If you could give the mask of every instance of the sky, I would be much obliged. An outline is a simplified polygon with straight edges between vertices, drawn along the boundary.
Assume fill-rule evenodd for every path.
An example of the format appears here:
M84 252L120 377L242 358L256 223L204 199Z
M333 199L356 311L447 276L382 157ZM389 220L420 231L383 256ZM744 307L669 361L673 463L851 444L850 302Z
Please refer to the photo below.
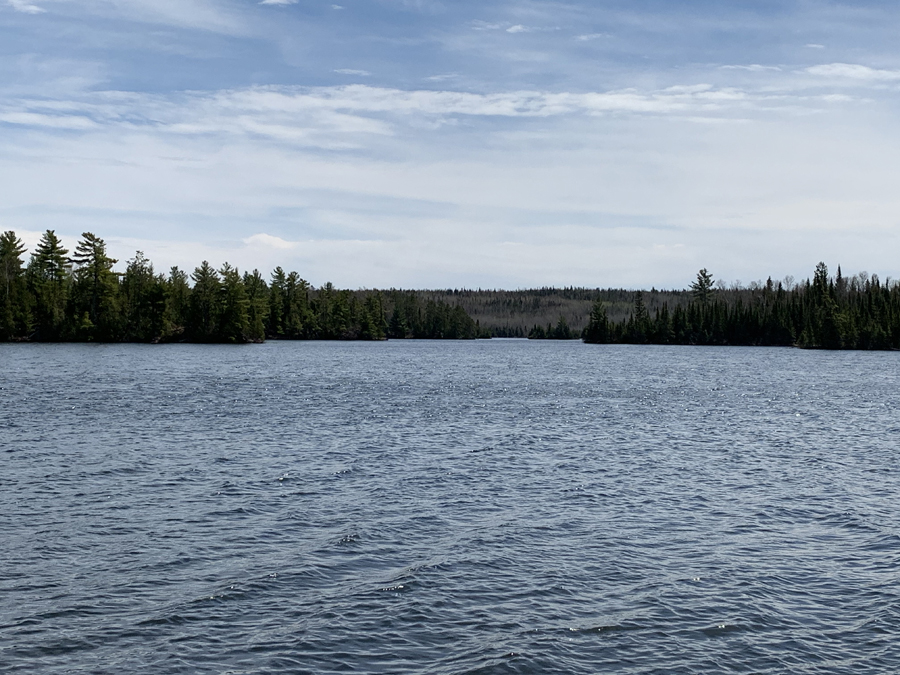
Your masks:
M520 288L555 286L684 288L703 266L726 284L810 276L816 263L900 279L900 4L876 2L657 0L532 1L346 0L0 0L0 230L14 230L30 248L51 228L72 248L85 230L104 238L120 267L140 249L164 272L174 264L190 271L202 261L270 272L277 264L320 286L328 280L343 288Z

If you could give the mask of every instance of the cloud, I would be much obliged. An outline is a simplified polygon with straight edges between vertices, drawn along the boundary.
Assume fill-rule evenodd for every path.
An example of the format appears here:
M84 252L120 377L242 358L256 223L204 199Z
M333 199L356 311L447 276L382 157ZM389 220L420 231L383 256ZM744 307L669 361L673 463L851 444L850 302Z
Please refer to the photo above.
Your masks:
M593 33L589 34L584 34L576 36L575 39L579 41L590 41L606 37L609 37L609 35L605 33Z
M7 4L17 11L22 13L31 14L38 14L46 12L46 10L31 3L26 0L7 0Z
M344 75L365 76L370 76L371 72L365 70L357 69L337 69L333 72Z
M548 118L564 116L633 115L676 116L687 119L730 120L745 118L750 110L763 110L770 113L780 108L791 114L823 103L841 103L847 99L764 93L702 83L668 87L661 90L628 89L592 92L513 91L483 94L449 90L404 90L358 84L320 88L272 86L205 92L186 92L170 96L111 91L58 100L28 99L9 101L0 108L0 123L85 133L111 127L184 136L226 136L265 139L309 147L350 150L364 146L371 138L396 136L403 128L423 133L453 118ZM356 75L366 71L344 71Z
M807 68L806 72L813 75L825 77L839 78L863 81L893 81L900 80L900 70L893 70L875 69L864 65L840 63L834 63L814 66Z
M471 24L473 30L483 31L488 30L500 30L504 28L509 25L504 23L488 22L480 20L474 20Z
M267 5L284 6L298 3L298 0L261 0L260 5Z
M165 25L195 29L230 35L246 34L250 28L246 15L235 3L223 3L219 0L65 0L66 4L77 6L79 14L85 15L85 24L89 21L88 17L92 15L110 19L123 19L134 22ZM7 0L24 4L28 0ZM64 0L55 0L60 3Z
M259 233L243 239L242 241L249 246L253 246L269 248L280 250L289 250L297 247L300 243L288 241L279 237L263 233Z
M815 49L824 49L825 47L824 45L815 43L809 43L805 45L806 48Z
M343 6L335 4L332 4L331 7L334 10L343 10L344 8Z
M724 65L720 67L721 69L732 70L743 70L751 72L763 72L770 71L777 72L783 70L777 66L766 66L758 64L751 64L749 65Z
M80 130L89 130L99 127L94 121L86 117L78 115L52 115L29 112L0 112L0 123L57 129Z
M507 33L516 33L529 32L530 29L522 25L518 24L509 27L506 30Z

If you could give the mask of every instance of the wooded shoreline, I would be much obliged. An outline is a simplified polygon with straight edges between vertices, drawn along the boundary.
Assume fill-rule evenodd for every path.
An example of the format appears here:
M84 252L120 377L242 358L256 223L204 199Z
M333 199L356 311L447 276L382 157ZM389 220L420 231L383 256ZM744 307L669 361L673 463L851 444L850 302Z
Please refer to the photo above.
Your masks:
M266 281L258 270L242 273L227 263L217 270L204 261L190 275L174 266L167 275L156 273L151 262L139 251L127 262L125 272L115 272L103 240L86 231L71 255L53 231L48 229L26 263L26 248L11 230L0 235L0 341L69 342L146 342L248 343L269 339L306 340L462 339L526 336L533 339L582 339L588 343L777 346L834 349L900 349L900 284L871 275L830 276L824 262L818 265L812 279L796 284L790 279L726 288L703 269L688 289L637 291L623 289L547 288L512 291L486 290L345 290L328 283L316 289L294 272L277 267Z

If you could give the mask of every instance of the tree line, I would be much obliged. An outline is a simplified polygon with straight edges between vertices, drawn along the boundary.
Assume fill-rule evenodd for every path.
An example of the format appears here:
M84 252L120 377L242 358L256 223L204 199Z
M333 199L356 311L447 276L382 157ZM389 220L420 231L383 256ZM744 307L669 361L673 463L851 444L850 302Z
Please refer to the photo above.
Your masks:
M71 254L52 230L47 230L25 263L26 247L12 230L0 234L0 340L134 342L160 342L175 341L241 343L268 339L379 340L388 338L461 339L489 337L461 306L438 300L425 300L413 291L353 291L337 289L330 283L316 289L294 272L276 268L267 281L258 270L243 273L227 263L217 270L205 261L190 274L173 266L167 274L156 273L151 262L139 251L126 265L124 273L112 269L118 261L108 255L104 240L86 231Z
M716 288L711 274L704 268L690 286L691 300L672 309L665 302L651 314L644 303L643 293L635 292L632 309L627 318L619 321L609 320L604 302L596 301L582 336L586 343L604 343L703 345L788 346L829 349L900 349L900 284L880 281L877 275L857 275L846 279L839 268L835 277L830 276L826 263L818 263L813 278L790 288L769 279L764 285L731 291Z

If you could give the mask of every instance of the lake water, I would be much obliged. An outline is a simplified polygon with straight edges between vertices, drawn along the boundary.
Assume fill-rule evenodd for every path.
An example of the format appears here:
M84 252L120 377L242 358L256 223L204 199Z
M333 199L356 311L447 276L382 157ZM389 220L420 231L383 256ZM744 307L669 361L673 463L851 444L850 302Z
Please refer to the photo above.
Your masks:
M0 671L31 673L883 673L900 669L900 355L893 353L829 353L786 349L612 346L497 340L476 342L282 343L243 346L149 345L0 345Z

